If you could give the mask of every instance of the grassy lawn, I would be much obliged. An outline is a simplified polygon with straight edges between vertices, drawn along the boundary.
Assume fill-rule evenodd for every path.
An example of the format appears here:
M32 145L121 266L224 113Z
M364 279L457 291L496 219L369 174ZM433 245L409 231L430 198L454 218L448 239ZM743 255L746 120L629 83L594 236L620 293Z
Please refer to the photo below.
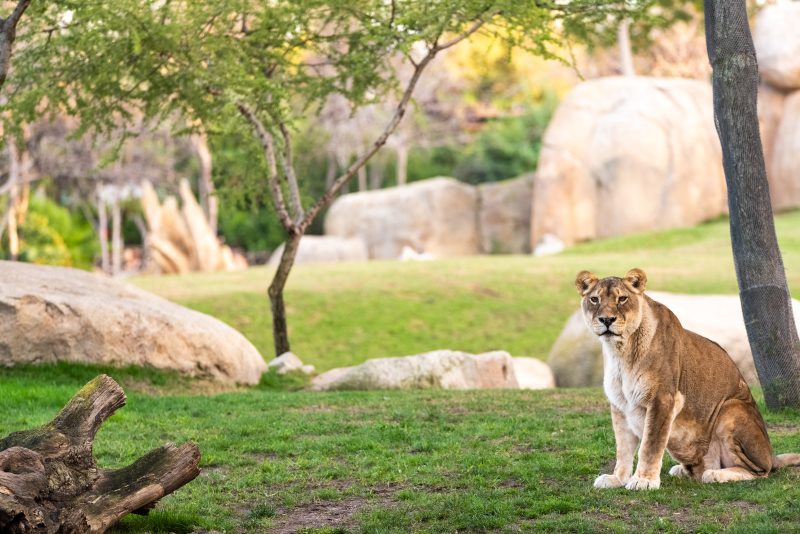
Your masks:
M647 271L650 289L692 293L738 293L726 220L690 228L583 244L557 256L538 258L523 256L488 256L450 259L432 262L380 262L298 266L292 272L286 293L292 349L304 362L314 364L320 371L361 362L369 358L406 355L444 348L474 352L505 349L515 356L533 356L544 360L569 315L578 307L579 301L573 283L576 273L585 268L602 275L621 275L634 266ZM139 286L226 321L250 339L268 360L272 357L271 321L266 293L272 274L271 268L254 268L242 273L196 274L179 277L148 277L133 280ZM778 217L777 225L790 285L800 298L800 211Z
M605 398L599 389L449 392L444 391L321 393L296 391L299 382L267 376L258 387L222 393L167 373L129 369L113 370L74 365L0 369L0 435L41 424L51 418L81 386L99 372L109 372L129 393L128 405L107 421L98 435L94 451L103 467L121 467L162 442L193 440L201 446L203 472L199 478L166 499L147 517L127 518L120 532L191 532L198 529L231 532L521 532L782 532L799 531L800 469L781 470L764 480L728 485L709 485L669 479L664 468L661 490L648 493L592 489L593 478L613 467L614 440ZM737 292L725 221L694 228L586 244L553 258L481 257L422 263L384 262L301 267L294 270L287 295L292 340L299 357L323 370L362 361L368 357L409 354L449 347L475 352L496 349L543 358L578 300L572 283L576 271L587 267L601 275L619 274L636 265L648 272L651 289L690 292ZM242 331L269 358L271 343L265 291L271 274L266 268L239 273L136 279L135 284L221 318ZM791 287L800 289L800 212L778 217L778 227ZM775 452L800 452L800 412L766 413Z
M797 506L800 495L800 469L782 470L764 480L728 485L709 485L669 479L664 468L662 490L648 493L592 489L594 476L613 467L614 444L606 402L600 389L572 389L545 391L399 392L315 393L279 391L262 387L214 396L154 396L135 392L145 385L166 389L181 382L168 375L121 370L112 372L130 392L128 405L107 421L98 435L95 450L102 466L121 466L163 442L193 440L202 447L202 476L164 500L148 518L129 517L119 530L125 532L189 532L206 528L230 532L475 532L479 531L590 532L791 532L800 529ZM98 369L74 366L1 370L0 429L6 431L40 424L51 417L82 383L92 378ZM774 446L778 452L800 451L800 412L767 415Z

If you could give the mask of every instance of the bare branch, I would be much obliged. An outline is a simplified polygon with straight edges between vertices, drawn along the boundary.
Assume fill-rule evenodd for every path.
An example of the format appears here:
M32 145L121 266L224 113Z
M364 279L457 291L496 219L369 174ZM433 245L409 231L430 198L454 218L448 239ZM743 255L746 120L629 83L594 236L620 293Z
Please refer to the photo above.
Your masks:
M296 227L289 214L286 207L278 177L274 144L274 140L272 136L266 129L263 124L258 118L253 111L240 102L237 107L246 120L250 123L258 137L262 145L267 162L268 170L268 181L273 202L275 208L281 223L287 231L291 232L295 231Z
M294 215L295 222L299 224L305 216L301 201L298 184L292 161L292 150L290 134L286 126L283 122L279 122L280 131L283 137L282 165L284 173L288 183Z
M300 225L300 230L304 232L321 210L327 206L340 191L367 162L386 142L388 138L394 131L402 120L414 90L426 66L433 60L437 53L458 43L476 32L486 22L482 16L464 33L442 45L434 45L422 59L414 65L414 71L405 89L392 117L382 132L365 153L349 166L345 172L337 178L308 212Z

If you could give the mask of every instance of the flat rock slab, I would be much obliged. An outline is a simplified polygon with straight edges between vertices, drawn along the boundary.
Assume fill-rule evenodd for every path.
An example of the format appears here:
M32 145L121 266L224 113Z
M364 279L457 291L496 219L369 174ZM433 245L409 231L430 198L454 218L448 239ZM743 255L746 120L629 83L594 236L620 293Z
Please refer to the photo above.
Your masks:
M519 387L515 373L513 360L507 352L498 351L475 355L449 350L441 350L413 356L372 359L354 367L334 369L318 376L310 383L310 389L319 391L328 390L430 389L515 389Z
M133 365L173 370L185 375L208 378L231 383L256 384L267 366L257 349L237 331L217 319L175 304L135 287L79 270L12 262L0 261L0 365L11 366L24 363L45 363L63 361L122 366Z

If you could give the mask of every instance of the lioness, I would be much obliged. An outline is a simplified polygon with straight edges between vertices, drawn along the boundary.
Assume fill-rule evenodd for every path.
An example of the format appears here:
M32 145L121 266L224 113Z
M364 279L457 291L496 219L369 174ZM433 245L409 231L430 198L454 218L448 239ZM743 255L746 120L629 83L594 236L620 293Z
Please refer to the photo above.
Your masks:
M592 272L582 271L576 276L575 285L582 297L582 311L587 325L601 341L604 360L604 390L610 402L613 428L616 441L616 464L613 474L601 474L593 484L598 488L625 487L632 490L658 489L660 485L660 472L665 448L679 464L670 468L669 475L698 479L707 482L727 482L766 477L773 468L800 464L800 454L774 455L764 423L748 387L731 358L719 345L682 327L678 319L668 308L645 295L646 275L641 269L632 269L622 278L610 277L599 280ZM639 445L637 469L633 472L634 452Z

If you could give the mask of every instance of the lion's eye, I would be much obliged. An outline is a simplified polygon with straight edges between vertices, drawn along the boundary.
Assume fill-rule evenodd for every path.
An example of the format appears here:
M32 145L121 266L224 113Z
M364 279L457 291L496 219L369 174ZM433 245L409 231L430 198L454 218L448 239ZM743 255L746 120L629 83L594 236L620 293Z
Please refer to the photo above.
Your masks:
M620 296L618 300L619 305L620 304L624 304L628 299L628 297L626 296Z
M593 296L589 299L592 304L598 304L599 302L599 298L595 296Z

